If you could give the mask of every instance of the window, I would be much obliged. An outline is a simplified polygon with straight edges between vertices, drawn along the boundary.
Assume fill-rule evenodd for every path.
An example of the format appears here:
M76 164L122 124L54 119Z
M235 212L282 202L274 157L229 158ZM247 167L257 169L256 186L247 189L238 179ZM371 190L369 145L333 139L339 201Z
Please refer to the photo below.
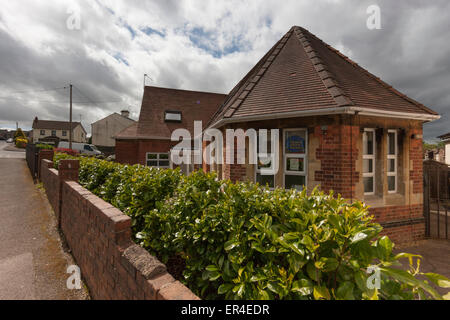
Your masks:
M84 145L84 150L88 151L92 151L94 150L90 147L92 146L86 145Z
M363 175L364 191L365 195L371 195L375 194L375 149L376 151L375 144L375 129L364 129L363 138Z
M146 156L146 165L150 167L165 168L169 168L170 166L169 157L169 153L147 153Z
M67 131L62 131L62 136L67 136Z
M306 185L306 180L307 172L306 168L307 146L307 133L306 129L289 129L284 131L284 185L286 189L296 189L301 191Z
M177 111L165 111L165 117L164 115L165 122L181 122L182 120L182 116L181 112Z
M40 135L44 136L45 134L45 130L40 130Z
M270 188L275 188L275 175L262 175L261 169L267 168L271 168L273 159L272 160L271 154L272 150L271 149L271 135L269 129L267 132L267 156L259 157L260 149L260 138L258 133L257 138L257 149L258 159L256 167L256 182L263 186L267 186Z
M56 137L56 130L52 130L51 133L52 137Z
M388 130L387 143L387 168L388 190L389 193L397 193L397 175L398 153L397 130Z

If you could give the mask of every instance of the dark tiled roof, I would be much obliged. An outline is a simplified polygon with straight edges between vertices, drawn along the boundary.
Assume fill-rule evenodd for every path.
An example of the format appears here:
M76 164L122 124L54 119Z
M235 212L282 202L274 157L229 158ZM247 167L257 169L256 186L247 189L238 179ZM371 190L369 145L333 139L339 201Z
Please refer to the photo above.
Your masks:
M70 122L61 121L41 120L34 120L32 127L33 129L62 130L70 130ZM72 122L72 127L73 129L82 124L79 122Z
M443 140L450 139L450 132L448 133L447 133L443 135L436 137L441 139Z
M146 86L144 92L139 121L117 134L116 138L120 139L141 138L146 138L155 139L159 138L164 139L170 138L173 131L179 128L184 128L189 130L193 135L194 131L194 121L202 121L204 126L225 99L226 95L222 94L163 88L150 86ZM182 122L164 122L165 111L180 111L182 115Z
M242 117L247 117L331 108L348 107L355 107L387 111L418 114L437 115L437 113L402 94L306 30L300 27L292 27L238 84L230 93L225 101L212 118L208 125L213 125L223 119L238 119Z

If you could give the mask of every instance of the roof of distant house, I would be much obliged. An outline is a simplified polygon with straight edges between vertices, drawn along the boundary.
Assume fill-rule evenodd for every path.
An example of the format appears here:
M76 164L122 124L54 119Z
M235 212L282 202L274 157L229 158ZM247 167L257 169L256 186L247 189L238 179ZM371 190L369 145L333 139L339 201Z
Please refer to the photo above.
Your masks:
M369 72L338 51L322 41L305 29L295 25L284 35L231 91L208 125L218 127L224 123L299 116L303 115L339 113L378 115L425 120L429 121L440 118L437 113L396 90L391 86Z
M450 132L448 133L447 133L443 135L436 137L442 140L445 140L450 139Z
M35 129L41 129L62 130L70 130L70 122L64 121L43 120L38 120L40 119L35 118L33 122L32 128ZM85 130L80 122L72 122L72 127L73 129L80 125L84 131L86 131Z
M202 121L203 128L224 100L226 96L225 94L193 91L146 86L144 92L139 121L117 134L116 138L121 139L166 139L170 138L173 131L180 128L188 129L192 135L194 132L194 121ZM175 120L170 118L166 119L167 113L175 116ZM176 120L179 115L179 121Z
M92 125L93 125L107 118L114 116L120 119L121 118L122 118L129 121L136 122L136 120L129 118L131 117L125 116L122 114L116 113L118 112L115 112L107 116L92 123Z

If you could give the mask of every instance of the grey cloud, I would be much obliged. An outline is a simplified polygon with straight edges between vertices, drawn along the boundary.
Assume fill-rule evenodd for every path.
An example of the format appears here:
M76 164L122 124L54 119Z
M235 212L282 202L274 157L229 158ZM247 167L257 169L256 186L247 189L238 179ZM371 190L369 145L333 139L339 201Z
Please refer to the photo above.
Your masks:
M47 44L52 54L38 52L25 43L14 32L12 37L3 31L1 27L11 13L0 7L0 78L1 97L12 91L29 90L64 86L72 81L90 99L97 101L121 100L125 103L75 105L74 119L81 113L86 126L100 117L131 105L133 114L138 116L143 73L149 73L155 79L154 85L205 91L228 92L273 44L294 24L303 26L333 46L343 48L355 61L399 90L442 114L442 119L424 126L426 139L431 139L450 130L449 108L450 104L450 4L447 0L425 1L403 1L377 0L381 8L382 29L370 31L366 27L366 8L375 2L371 0L331 1L288 1L283 7L275 0L258 3L237 1L207 5L193 11L182 1L134 1L119 2L112 13L102 4L100 10L94 10L89 2L81 0L82 14L82 30L70 31L65 26L67 16L66 7L56 2L34 7L32 15L24 5L23 12L12 13L29 17L29 25L44 26L52 37ZM20 121L30 125L34 116L63 119L67 116L67 103L43 103L35 105L0 99L0 126ZM217 49L232 48L235 42L249 44L232 54L214 58L196 47L185 33L182 44L175 46L173 41L179 41L185 27L206 29L217 40ZM28 99L64 101L67 97L60 92L52 95L26 95ZM108 60L108 53L120 53L131 63L129 67ZM147 26L164 31L165 37L150 37L138 30ZM138 33L134 40L124 24L128 25ZM75 92L76 101L86 101L86 97ZM211 17L216 17L212 24Z

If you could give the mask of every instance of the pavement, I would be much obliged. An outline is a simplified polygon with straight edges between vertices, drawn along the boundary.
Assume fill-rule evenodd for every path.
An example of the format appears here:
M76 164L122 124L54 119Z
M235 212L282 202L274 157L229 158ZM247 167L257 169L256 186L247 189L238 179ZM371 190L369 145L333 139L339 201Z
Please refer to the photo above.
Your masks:
M81 300L90 298L84 284L81 290L68 290L66 284L70 274L66 273L68 267L75 264L71 255L65 252L57 227L55 216L41 186L34 184L27 166L24 153L3 150L5 143L0 142L0 274L0 300L24 299L55 300Z
M421 255L423 259L421 260L420 271L424 273L437 273L450 278L450 240L439 239L441 240L432 239L421 241L416 245L395 250L396 253L403 252ZM443 295L450 292L450 288L442 288L434 286L439 293ZM408 265L407 259L403 259L407 261L402 261L403 266L407 267Z
M14 146L10 143L6 143L6 141L2 140L0 140L0 158L6 158L21 159L25 159L25 151L18 151L20 150L10 151L12 150Z

